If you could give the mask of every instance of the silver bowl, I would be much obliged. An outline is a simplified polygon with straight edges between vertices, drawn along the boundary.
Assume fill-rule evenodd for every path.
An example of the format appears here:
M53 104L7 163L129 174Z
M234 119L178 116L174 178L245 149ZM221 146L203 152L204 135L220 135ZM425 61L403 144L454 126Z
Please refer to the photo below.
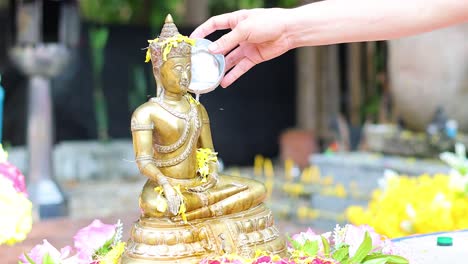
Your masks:
M223 54L212 54L208 51L208 47L212 42L206 39L196 39L195 44L192 48L191 62L192 62L191 68L192 74L191 82L188 89L191 92L197 94L204 94L215 90L219 85L225 73L225 59Z

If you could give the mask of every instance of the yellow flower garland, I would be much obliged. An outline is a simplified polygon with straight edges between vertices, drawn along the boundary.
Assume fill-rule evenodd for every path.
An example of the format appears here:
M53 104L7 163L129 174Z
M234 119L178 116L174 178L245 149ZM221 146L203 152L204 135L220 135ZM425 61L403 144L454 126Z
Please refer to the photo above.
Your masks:
M202 178L202 182L206 182L207 180L208 175L212 172L209 165L211 162L217 162L217 152L213 152L213 150L208 148L199 148L196 153L197 165L197 171L200 175Z
M184 42L192 46L195 45L195 40L183 35L179 34L178 35L168 38L161 42L159 42L159 38L156 38L152 40L148 40L149 45L150 44L155 43L163 48L163 61L167 61L167 56L170 52L172 48L173 47L177 47L179 43ZM150 47L148 47L147 50L146 55L145 62L149 62L151 59L151 54Z
M123 253L124 252L126 243L124 242L119 242L101 259L99 260L99 264L115 264L119 263L121 256Z
M468 228L468 196L450 186L450 175L438 174L433 176L423 175L416 177L398 176L388 179L385 190L375 190L369 203L367 208L359 206L352 206L347 209L346 214L349 221L354 224L368 224L374 227L377 232L392 238L406 236L413 234L418 234L442 231L459 230Z
M156 199L156 204L157 202L156 208L158 211L164 213L167 209L168 207L167 200L162 197L164 190L162 186L154 187L154 191L159 193L158 197ZM180 215L185 224L186 222L187 224L186 211L186 206L183 195L180 188L180 185L175 185L177 186L174 186L175 191L177 192L182 199L181 198L181 203L179 208L178 215Z

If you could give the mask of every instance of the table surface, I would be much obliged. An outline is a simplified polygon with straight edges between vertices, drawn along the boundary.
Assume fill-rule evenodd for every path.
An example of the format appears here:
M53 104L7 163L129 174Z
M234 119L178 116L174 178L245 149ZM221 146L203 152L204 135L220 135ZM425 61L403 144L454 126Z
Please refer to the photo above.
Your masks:
M468 230L462 230L464 231L444 232L411 236L393 240L406 252L405 256L409 256L411 264L439 264L443 263L458 264L464 264L468 263L468 250L466 249L468 244ZM437 237L441 236L453 238L453 246L437 246Z

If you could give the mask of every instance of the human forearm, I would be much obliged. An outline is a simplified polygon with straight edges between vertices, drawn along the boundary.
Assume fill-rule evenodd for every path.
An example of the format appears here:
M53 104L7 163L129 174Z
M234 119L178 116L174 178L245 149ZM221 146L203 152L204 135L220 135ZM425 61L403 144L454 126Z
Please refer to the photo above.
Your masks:
M226 54L226 70L230 70L222 80L221 86L227 87L255 65L279 56L291 49L304 46L311 46L363 41L386 40L420 33L451 25L468 21L468 0L328 0L314 3L293 9L262 9L242 10L213 17L198 27L191 36L195 38L202 38L216 30L225 29L232 29L229 33L224 35L208 47L211 53Z
M343 0L328 0L314 3L286 11L289 13L286 20L287 26L285 31L292 47L320 45L349 42L380 40L397 38L424 32L454 24L468 21L468 0L462 0Z

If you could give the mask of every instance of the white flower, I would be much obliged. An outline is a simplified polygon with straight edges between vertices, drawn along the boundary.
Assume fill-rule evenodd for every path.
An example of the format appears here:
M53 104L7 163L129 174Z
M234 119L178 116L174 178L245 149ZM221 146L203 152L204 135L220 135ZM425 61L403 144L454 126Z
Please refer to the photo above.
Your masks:
M346 226L342 227L341 226L337 224L334 229L333 232L333 240L336 247L338 247L344 243L345 242L346 234Z
M406 209L406 213L410 219L415 219L416 217L416 212L414 208L411 204L407 204Z
M389 183L393 178L397 178L398 177L398 173L392 170L388 169L384 170L384 175L382 179L381 177L378 181L379 188L383 190L386 190Z
M464 192L468 183L468 176L466 175L462 175L458 170L454 169L452 169L449 174L450 177L449 182L449 188L456 191L460 192Z

